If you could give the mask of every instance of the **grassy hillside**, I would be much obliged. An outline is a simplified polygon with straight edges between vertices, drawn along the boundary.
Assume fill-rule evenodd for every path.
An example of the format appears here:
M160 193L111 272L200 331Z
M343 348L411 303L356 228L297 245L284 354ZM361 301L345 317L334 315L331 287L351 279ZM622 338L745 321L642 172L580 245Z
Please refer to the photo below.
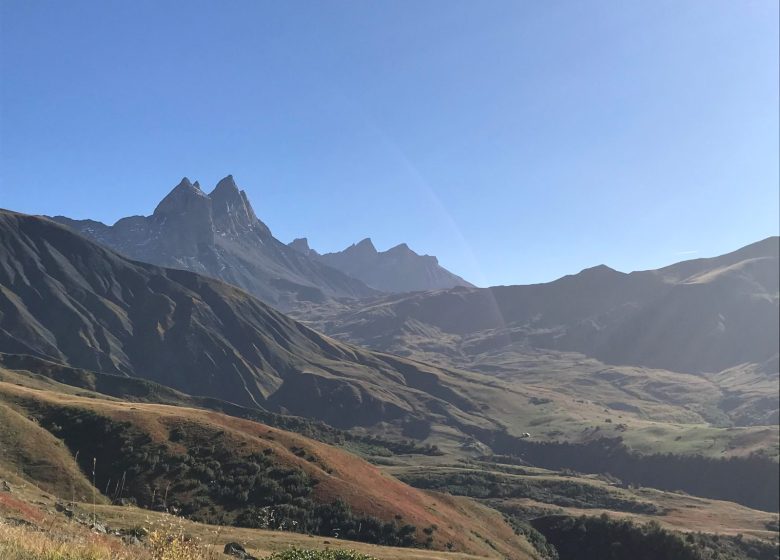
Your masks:
M77 466L68 448L52 434L19 410L0 400L0 468L5 473L13 473L24 479L36 481L39 486L45 490L67 499L82 499L92 496L93 488L87 476Z
M475 560L479 558L505 558L496 553L481 555L423 549L386 547L330 537L317 537L297 533L210 525L190 521L167 513L142 510L132 506L94 505L90 503L68 504L69 517L58 510L56 499L32 484L13 479L12 492L0 492L0 558L12 560L166 560L183 558L187 560L220 560L228 557L222 554L225 544L233 542L242 544L250 554L263 558L271 557L277 560L299 560L290 552L294 549L312 551L304 560ZM106 533L89 529L94 518L101 527L109 527ZM535 558L517 551L510 558Z
M193 408L203 408L254 421L300 434L315 440L345 448L360 455L371 456L388 456L396 453L409 454L436 455L442 453L435 446L418 444L410 439L401 440L383 438L379 436L334 428L320 421L307 418L275 413L255 407L245 407L214 398L192 396L144 379L95 372L63 365L29 355L12 355L0 353L0 380L32 388L82 396L101 397L112 397L123 401L178 405Z
M38 479L36 471L22 473L26 478L67 499L75 491L77 500L90 501L93 465L99 502L129 500L145 507L173 509L192 518L214 523L291 530L339 536L385 544L404 544L487 554L495 548L507 552L526 546L495 512L474 510L445 496L433 496L409 487L350 454L294 434L252 422L208 411L74 396L0 383L0 403L39 427L47 445L62 448L55 471ZM36 457L20 457L19 462L35 462ZM38 456L49 457L47 449L37 449ZM36 450L24 448L26 455Z
M186 551L188 560L213 560L224 557L221 552L226 542L240 542L250 553L262 558L275 553L283 560L298 559L289 548L341 551L354 550L346 559L354 560L357 553L384 560L472 560L478 557L507 557L497 553L480 556L432 550L384 547L328 537L315 537L295 533L208 525L133 507L84 503L68 504L71 518L58 512L54 497L11 475L12 492L0 492L0 553L14 560L73 560L88 557L97 560L162 560L164 551ZM756 529L768 522L749 510L726 503L711 502L704 508L690 508L698 499L663 493L663 497L644 494L643 501L666 504L661 514L629 514L601 509L552 508L539 502L514 498L503 501L496 506L508 513L518 528L531 536L546 553L530 552L528 557L518 553L510 558L579 558L571 545L576 542L581 550L599 550L605 534L611 535L608 545L616 541L639 546L645 554L661 546L684 544L675 550L689 555L677 556L664 553L662 557L701 560L715 558L734 560L773 560L777 557L776 532ZM452 503L473 519L491 520L490 514L469 499L452 497ZM544 481L560 479L573 484L577 479L561 477L534 468L519 477L534 477ZM636 558L630 547L619 551L612 549L610 557L620 560ZM107 535L88 530L94 513L100 524L110 528ZM533 527L541 531L559 550L550 550ZM581 483L613 489L596 479L582 479ZM333 560L332 556L307 555L306 560ZM141 535L141 543L127 544L130 535ZM648 519L660 521L660 525L645 525ZM599 518L600 514L609 512L610 518ZM588 518L576 519L582 513L588 514ZM587 530L573 530L584 524ZM680 535L679 529L691 532ZM706 534L716 530L720 535ZM635 490L643 494L652 491ZM503 465L508 471L512 465Z
M492 460L443 465L409 466L387 467L387 471L414 486L471 497L519 520L528 521L544 515L559 514L596 516L606 513L615 518L634 520L641 523L653 521L670 530L727 535L741 534L770 542L778 539L777 514L755 510L730 502L695 497L681 492L660 491L655 489L622 485L607 477L570 472L559 472L498 462Z

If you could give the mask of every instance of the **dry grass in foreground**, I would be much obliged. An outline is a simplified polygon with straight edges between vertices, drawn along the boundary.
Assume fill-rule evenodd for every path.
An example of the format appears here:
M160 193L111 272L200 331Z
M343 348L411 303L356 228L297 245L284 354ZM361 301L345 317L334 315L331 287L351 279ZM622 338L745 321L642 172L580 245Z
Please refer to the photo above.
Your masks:
M184 533L174 527L171 534L160 529L150 532L148 546L128 545L115 538L83 531L59 532L46 531L22 525L10 525L0 521L0 557L4 560L216 560L226 556L214 552L213 549L187 537ZM292 549L274 554L267 560L376 560L375 558L350 550L328 550L320 551L301 549Z
M0 557L4 560L154 560L145 548L127 546L117 539L84 531L46 531L24 526L11 525L0 522Z

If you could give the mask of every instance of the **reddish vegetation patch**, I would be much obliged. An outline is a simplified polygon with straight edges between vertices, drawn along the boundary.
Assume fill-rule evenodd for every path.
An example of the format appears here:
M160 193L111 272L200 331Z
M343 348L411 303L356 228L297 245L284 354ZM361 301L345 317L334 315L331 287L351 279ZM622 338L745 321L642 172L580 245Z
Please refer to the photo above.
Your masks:
M122 541L112 536L98 534L91 532L85 532L87 540L92 544L101 549L107 549L112 553L112 557L118 558L125 557L127 552L127 548Z
M15 497L8 493L2 492L4 493L0 493L0 509L1 509L7 512L12 512L19 515L27 521L36 522L41 522L44 518L44 514L40 509L25 502Z
M372 515L386 522L407 523L416 526L419 540L427 539L424 529L431 533L434 548L445 549L449 543L455 550L481 554L493 554L496 546L504 556L521 559L528 556L520 550L524 544L499 517L487 515L482 510L465 508L445 497L423 492L381 472L378 468L347 452L302 436L258 423L213 412L187 408L139 403L122 403L71 396L66 397L9 387L7 393L18 393L38 402L49 402L57 406L86 408L115 419L130 422L154 441L169 445L173 451L182 446L169 441L170 429L184 422L202 426L204 433L214 434L238 456L271 448L280 465L298 467L319 481L313 494L319 503L328 503L340 497L357 513ZM31 517L41 516L40 512L28 507ZM25 505L17 500L16 509L22 510Z
M423 529L433 526L438 527L432 536L435 548L444 549L448 542L455 545L456 550L478 553L491 553L493 547L471 533L475 531L494 541L503 540L495 544L511 557L526 557L524 553L514 549L521 541L499 515L488 515L480 508L463 508L461 503L446 496L424 492L411 487L384 473L373 465L347 452L302 436L246 420L209 412L203 414L211 426L221 426L227 430L224 436L251 442L250 447L275 447L277 460L301 468L321 482L314 488L317 501L327 503L337 499L345 500L355 512L376 516L386 522L396 521L416 525L419 539L426 539ZM293 446L304 449L316 459L316 464L305 460L288 451Z

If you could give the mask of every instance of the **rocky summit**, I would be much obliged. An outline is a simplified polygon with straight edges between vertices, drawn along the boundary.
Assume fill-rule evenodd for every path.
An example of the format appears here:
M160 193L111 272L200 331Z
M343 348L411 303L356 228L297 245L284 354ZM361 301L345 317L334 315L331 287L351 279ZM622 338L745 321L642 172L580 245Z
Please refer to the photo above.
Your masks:
M288 245L304 254L317 258L323 263L360 280L371 287L385 292L394 293L447 289L457 287L473 287L470 283L442 267L435 256L421 255L410 249L406 243L402 243L386 251L378 251L369 237L339 252L320 254L310 248L306 239L297 239Z
M320 302L337 297L354 298L376 295L377 291L366 286L363 282L287 246L275 238L268 227L257 216L245 192L238 187L231 174L219 181L211 193L205 193L197 182L192 183L186 177L163 198L150 216L134 216L123 218L111 226L92 220L75 220L57 215L54 220L132 259L159 265L193 271L225 281L244 289L271 305L284 309L306 302Z

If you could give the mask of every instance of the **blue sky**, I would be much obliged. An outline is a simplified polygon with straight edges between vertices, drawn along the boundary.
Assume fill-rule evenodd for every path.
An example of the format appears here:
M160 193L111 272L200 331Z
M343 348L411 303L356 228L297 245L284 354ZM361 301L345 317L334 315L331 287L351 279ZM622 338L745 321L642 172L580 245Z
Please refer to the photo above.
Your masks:
M441 1L313 2L295 1L165 2L0 0L0 206L20 211L113 221L128 214L150 214L157 202L185 175L209 189L229 172L247 192L258 214L283 242L304 235L318 251L338 250L369 235L381 250L404 241L419 252L437 255L445 266L480 285L541 282L603 262L622 271L652 268L687 258L717 255L778 232L778 4L777 0L731 1Z

